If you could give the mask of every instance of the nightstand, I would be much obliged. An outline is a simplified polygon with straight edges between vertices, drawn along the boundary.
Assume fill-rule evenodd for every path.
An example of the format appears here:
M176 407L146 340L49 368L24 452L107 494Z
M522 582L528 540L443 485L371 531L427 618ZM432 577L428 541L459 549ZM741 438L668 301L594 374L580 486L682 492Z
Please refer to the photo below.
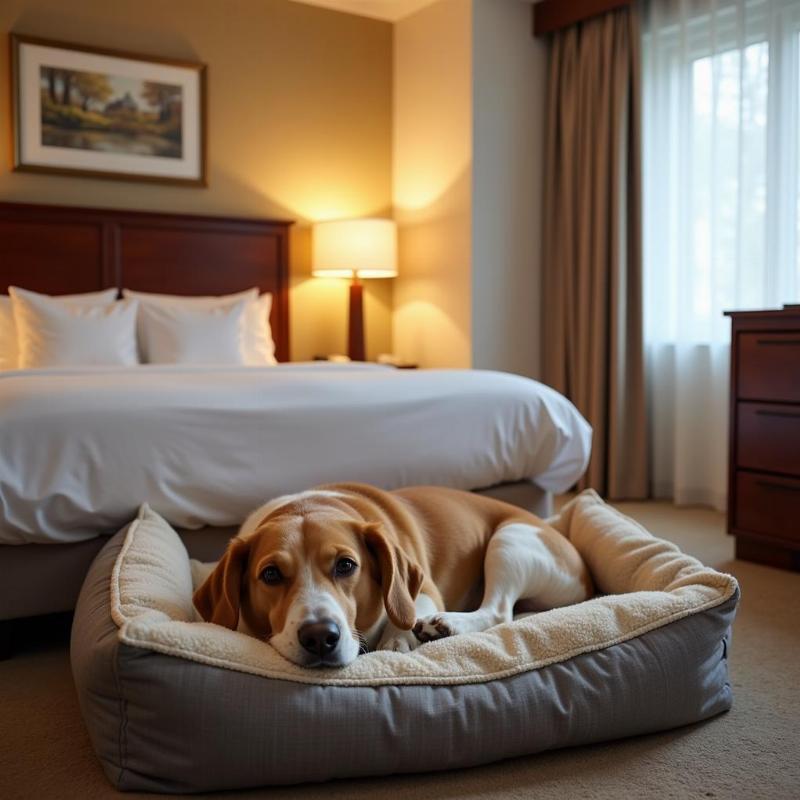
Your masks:
M728 532L736 537L736 556L740 558L800 571L800 306L787 306L780 310L737 312L726 312L732 321L728 521Z
M419 368L418 364L406 362L388 363L390 362L363 362L366 363L378 363L384 366L389 366L398 369L408 370L409 369L417 369ZM339 363L350 363L349 361L337 359L331 356L315 355L313 358L314 361L336 361Z

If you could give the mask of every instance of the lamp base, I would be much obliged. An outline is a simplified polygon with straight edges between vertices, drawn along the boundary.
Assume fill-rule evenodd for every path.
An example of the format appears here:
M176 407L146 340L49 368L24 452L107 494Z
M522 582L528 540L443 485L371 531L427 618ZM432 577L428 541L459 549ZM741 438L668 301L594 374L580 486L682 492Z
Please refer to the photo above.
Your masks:
M354 277L349 288L349 312L348 335L348 356L353 361L366 361L363 307L363 284L359 282L358 278Z

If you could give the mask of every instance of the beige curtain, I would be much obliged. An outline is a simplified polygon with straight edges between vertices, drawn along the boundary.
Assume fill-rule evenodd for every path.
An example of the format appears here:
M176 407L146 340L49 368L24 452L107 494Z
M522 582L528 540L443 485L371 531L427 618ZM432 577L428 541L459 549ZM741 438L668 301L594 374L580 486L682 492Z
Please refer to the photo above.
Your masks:
M544 238L543 367L545 381L570 398L594 428L593 456L580 488L591 487L610 498L640 498L648 496L646 417L642 322L639 53L639 26L637 9L630 7L605 14L552 35L548 87Z

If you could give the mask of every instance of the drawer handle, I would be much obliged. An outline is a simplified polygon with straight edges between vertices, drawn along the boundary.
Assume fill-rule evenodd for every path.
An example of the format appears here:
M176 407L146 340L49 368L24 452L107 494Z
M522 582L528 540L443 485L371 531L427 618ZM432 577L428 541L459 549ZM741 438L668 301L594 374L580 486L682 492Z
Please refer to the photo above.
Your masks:
M800 486L795 486L764 480L757 480L756 483L760 486L767 489L772 489L793 492L800 492Z
M796 418L800 419L800 412L782 411L762 409L757 409L755 414L762 416L766 416L786 418Z
M757 345L800 345L800 339L757 339Z

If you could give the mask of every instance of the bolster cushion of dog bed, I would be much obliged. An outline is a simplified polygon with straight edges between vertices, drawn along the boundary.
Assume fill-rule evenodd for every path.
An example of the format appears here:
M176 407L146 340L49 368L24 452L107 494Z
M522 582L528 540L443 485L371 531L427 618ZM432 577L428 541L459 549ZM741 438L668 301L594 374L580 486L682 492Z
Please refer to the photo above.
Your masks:
M94 563L82 590L73 627L72 662L82 710L96 751L110 780L121 789L148 791L205 791L472 765L521 754L666 729L713 716L732 705L726 662L729 633L739 593L735 578L707 568L604 503L589 490L572 500L551 523L582 553L601 595L578 605L531 615L488 631L431 642L408 654L370 652L341 670L309 670L290 663L269 646L243 634L197 620L192 604L192 566L180 537L146 505L132 523L109 541Z

